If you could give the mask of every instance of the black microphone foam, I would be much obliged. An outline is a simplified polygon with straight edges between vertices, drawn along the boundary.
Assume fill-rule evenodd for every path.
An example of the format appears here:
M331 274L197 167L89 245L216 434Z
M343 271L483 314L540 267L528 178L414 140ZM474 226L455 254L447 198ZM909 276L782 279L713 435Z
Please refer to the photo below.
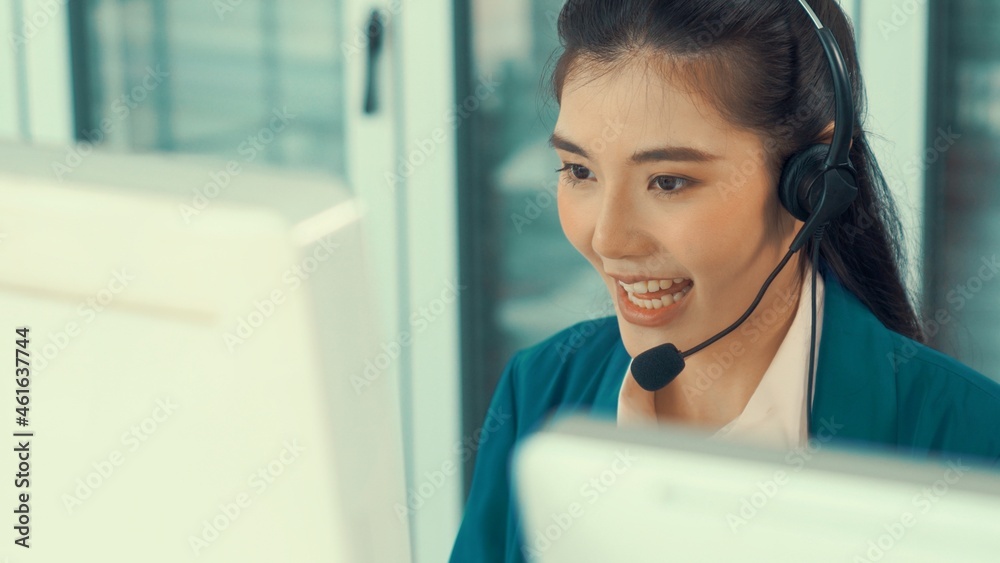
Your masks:
M679 350L672 343L665 343L645 351L634 358L631 365L631 371L634 378L639 385L647 391L654 392L664 387L674 380L683 370L685 366L685 362Z

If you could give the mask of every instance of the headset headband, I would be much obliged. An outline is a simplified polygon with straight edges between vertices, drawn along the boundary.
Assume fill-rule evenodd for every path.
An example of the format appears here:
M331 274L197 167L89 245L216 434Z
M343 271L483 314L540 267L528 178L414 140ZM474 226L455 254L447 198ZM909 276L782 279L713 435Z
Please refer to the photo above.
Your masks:
M833 168L849 165L849 153L854 121L854 115L853 94L848 76L847 65L834 35L820 20L806 0L799 0L800 5L804 8L816 27L818 36L826 54L830 67L833 80L836 107L835 128L833 139L825 164L827 168Z

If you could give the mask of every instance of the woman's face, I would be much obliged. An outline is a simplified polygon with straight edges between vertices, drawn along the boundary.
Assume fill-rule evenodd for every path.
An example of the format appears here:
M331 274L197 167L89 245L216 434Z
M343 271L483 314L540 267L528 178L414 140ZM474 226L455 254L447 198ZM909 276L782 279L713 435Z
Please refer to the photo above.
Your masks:
M660 73L637 61L605 75L573 74L564 85L553 144L564 166L558 189L558 209L563 230L572 245L588 259L605 282L615 306L625 347L631 356L668 341L685 351L731 324L747 309L764 281L788 249L799 223L779 207L775 181L768 172L762 140L754 133L728 124L709 103L662 78ZM790 263L781 278L795 270L796 263Z

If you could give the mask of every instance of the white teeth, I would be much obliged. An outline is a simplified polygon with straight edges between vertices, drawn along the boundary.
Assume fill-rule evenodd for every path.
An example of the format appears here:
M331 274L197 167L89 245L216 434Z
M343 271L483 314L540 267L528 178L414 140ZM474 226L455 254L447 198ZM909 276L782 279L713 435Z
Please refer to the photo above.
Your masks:
M684 279L682 278L676 278L672 280L675 283L679 283L677 284L683 283Z
M628 294L628 300L638 307L648 309L658 309L669 306L682 300L690 291L692 286L689 286L676 293L667 295L655 300L650 300L640 299L630 292Z
M618 282L629 294L644 294L650 292L654 292L669 289L673 284L682 282L684 278L678 278L678 280L649 280L632 284L628 284L620 281Z

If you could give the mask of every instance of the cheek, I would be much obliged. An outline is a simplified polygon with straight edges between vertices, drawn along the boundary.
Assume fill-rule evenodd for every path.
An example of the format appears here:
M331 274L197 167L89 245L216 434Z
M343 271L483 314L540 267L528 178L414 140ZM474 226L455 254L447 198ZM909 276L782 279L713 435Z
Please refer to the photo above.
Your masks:
M677 234L673 250L691 272L702 277L705 288L740 278L742 273L753 269L757 261L770 261L770 254L763 251L769 246L773 228L768 227L775 219L775 213L768 208L772 204L764 193L765 185L747 185L745 191L737 195L715 198L689 210L683 220L686 232Z
M591 242L595 218L590 216L585 206L566 193L562 187L557 193L557 206L560 223L566 237L575 248L582 254L590 258L593 252Z
M780 256L787 247L783 240L784 222L777 197L768 181L762 178L752 188L746 196L726 207L725 215L720 222L726 226L716 241L720 248L735 260L742 263L740 267L748 269L774 265L775 255Z

